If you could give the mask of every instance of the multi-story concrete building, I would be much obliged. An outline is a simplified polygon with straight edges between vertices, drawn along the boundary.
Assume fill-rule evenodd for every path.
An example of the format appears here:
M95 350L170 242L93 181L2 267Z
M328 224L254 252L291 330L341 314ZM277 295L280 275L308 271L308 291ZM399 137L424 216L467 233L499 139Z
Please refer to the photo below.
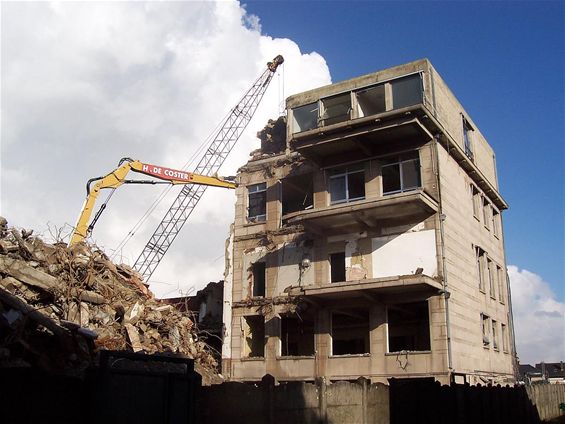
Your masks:
M279 119L261 132L262 147L239 171L235 220L228 248L224 306L223 374L232 380L258 380L268 372L280 381L325 378L332 380L352 380L362 376L384 383L391 377L404 378L432 377L446 384L452 379L474 383L514 381L515 359L510 297L506 268L501 214L508 206L499 193L494 151L428 60L424 59L288 97L286 119Z

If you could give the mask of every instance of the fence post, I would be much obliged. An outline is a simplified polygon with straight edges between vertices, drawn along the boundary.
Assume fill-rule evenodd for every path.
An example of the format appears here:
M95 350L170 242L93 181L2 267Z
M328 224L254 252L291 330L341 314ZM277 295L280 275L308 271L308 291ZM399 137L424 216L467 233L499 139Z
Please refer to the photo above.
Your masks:
M318 398L319 406L318 404L319 412L320 422L326 424L327 422L327 410L326 387L325 377L318 377L315 381L318 391Z
M275 379L271 374L266 374L261 381L261 385L263 393L264 407L264 415L267 420L267 423L274 424L274 398L273 394L275 383Z
M357 381L358 384L361 384L362 388L362 400L361 404L362 410L362 423L365 424L369 424L368 419L368 398L367 400L368 394L368 381L369 380L364 377L359 377Z

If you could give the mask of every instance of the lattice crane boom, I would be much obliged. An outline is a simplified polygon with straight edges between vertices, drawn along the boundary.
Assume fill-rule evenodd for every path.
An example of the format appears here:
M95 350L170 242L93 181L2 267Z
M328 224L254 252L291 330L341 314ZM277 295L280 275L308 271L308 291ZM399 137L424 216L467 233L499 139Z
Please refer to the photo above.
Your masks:
M216 174L253 116L277 68L285 60L279 55L268 63L267 67L228 115L211 141L206 151L194 170L193 173L209 176ZM141 253L134 265L135 269L148 281L175 239L186 221L198 203L207 187L191 185L184 187L174 201Z

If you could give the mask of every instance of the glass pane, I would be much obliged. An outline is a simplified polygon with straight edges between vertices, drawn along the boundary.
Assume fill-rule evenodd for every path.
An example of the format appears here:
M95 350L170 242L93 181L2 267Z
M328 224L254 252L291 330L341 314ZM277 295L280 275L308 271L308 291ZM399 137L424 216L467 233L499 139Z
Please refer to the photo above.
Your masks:
M350 93L346 93L341 95L321 100L324 107L324 112L323 117L324 121L324 125L330 125L336 123L345 121L350 119L351 101Z
M249 217L251 218L266 215L266 191L255 193L249 193Z
M302 106L293 109L293 114L294 126L293 130L295 133L304 131L315 128L317 127L318 113L318 107L317 103L313 103Z
M393 108L396 109L417 104L422 103L422 88L421 79L419 73L414 75L408 76L391 82L393 95Z
M330 195L331 203L339 202L346 200L346 191L345 176L340 177L336 177L330 178Z
M348 186L349 194L348 199L357 199L365 197L365 183L364 172L356 172L348 175Z
M382 170L383 190L384 194L392 192L400 191L401 187L400 180L400 173L399 164L394 165L383 166Z
M363 117L372 115L384 112L386 110L384 85L380 85L366 90L360 91L356 93L357 98L358 110L358 117Z
M412 161L403 162L402 164L403 190L407 190L417 188L421 186L420 179L420 173L419 160L410 160Z

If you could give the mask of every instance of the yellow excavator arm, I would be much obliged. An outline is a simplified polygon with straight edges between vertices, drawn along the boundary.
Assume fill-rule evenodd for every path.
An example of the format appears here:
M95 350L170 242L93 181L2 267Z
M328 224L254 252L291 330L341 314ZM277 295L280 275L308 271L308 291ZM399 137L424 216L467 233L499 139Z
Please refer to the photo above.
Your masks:
M126 177L130 171L140 173L154 177L174 185L197 184L234 189L238 186L233 182L216 176L206 176L145 163L127 158L123 158L120 162L118 167L107 175L89 180L87 184L87 196L84 204L69 242L69 246L84 240L89 234L94 223L89 224L97 198L101 190L109 188L115 189L125 183L156 183L153 181L144 181L126 180ZM90 185L95 182L93 186Z

